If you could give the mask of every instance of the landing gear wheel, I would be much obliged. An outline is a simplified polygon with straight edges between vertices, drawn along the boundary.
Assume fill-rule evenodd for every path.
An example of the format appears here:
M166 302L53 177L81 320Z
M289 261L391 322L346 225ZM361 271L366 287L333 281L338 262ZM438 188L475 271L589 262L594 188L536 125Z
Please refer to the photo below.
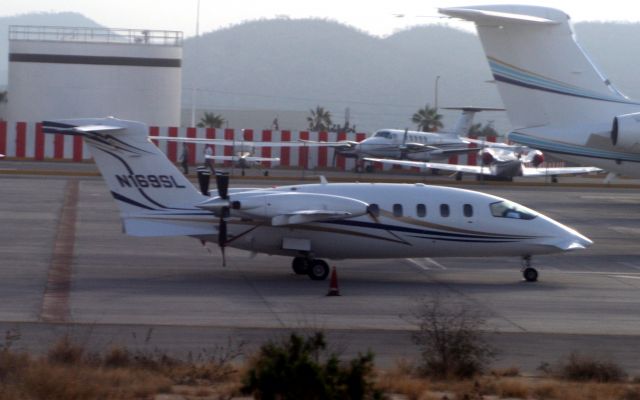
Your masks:
M295 274L301 275L308 274L309 264L307 259L303 257L295 257L292 261L292 268Z
M311 280L325 280L329 274L329 266L325 261L321 260L313 260L309 265L307 273Z
M528 282L533 282L537 281L538 277L538 273L536 269L531 267L528 267L523 270L523 275L524 279Z

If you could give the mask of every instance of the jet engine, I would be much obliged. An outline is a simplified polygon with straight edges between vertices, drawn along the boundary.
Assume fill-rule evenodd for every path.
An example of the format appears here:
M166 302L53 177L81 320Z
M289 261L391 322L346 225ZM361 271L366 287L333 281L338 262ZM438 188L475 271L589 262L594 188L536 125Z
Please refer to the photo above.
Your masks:
M622 148L630 148L636 146L640 146L640 113L633 113L617 116L614 119L611 134L611 141L614 146Z

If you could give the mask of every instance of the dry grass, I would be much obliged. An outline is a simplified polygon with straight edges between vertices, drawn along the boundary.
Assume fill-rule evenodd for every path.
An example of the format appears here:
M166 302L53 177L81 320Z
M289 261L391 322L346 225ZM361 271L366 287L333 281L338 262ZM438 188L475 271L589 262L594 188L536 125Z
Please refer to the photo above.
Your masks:
M237 349L216 349L210 354L203 353L188 361L175 359L162 352L142 353L130 351L122 347L114 346L102 354L92 354L65 336L53 346L43 357L37 357L0 347L0 400L29 399L65 400L104 399L150 399L159 394L176 394L193 399L230 399L240 394L242 370L249 364L237 366L231 361L240 353ZM640 380L624 380L620 382L598 382L602 377L596 373L590 381L577 382L554 376L543 378L521 377L517 367L495 370L489 375L470 380L434 380L417 375L415 365L401 359L392 369L377 372L376 387L388 394L399 394L410 400L462 399L477 400L486 398L540 400L640 400ZM593 363L573 357L570 364L591 367Z
M238 392L239 382L232 360L238 352L221 353L215 352L215 357L205 354L199 355L199 361L181 361L160 352L146 353L132 353L123 347L113 347L103 355L89 353L82 347L66 336L55 343L43 357L33 357L26 354L13 352L6 348L0 351L0 400L27 399L65 400L104 399L134 399L153 398L156 394L171 393L177 385L186 384L191 385L191 395L201 398L213 395L217 398L229 398Z
M524 380L520 379L507 378L496 381L496 394L501 398L514 398L525 399L529 398L531 388L530 387L529 383Z

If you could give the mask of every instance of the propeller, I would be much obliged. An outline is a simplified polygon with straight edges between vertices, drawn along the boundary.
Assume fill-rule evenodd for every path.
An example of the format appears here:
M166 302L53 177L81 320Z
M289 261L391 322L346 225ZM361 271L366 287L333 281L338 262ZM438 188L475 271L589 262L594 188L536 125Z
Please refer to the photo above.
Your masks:
M228 194L229 178L228 173L218 172L220 173L216 173L216 181L218 194L221 199L226 202L219 210L218 240L218 244L221 250L223 266L226 266L225 248L227 243L227 224L226 220L230 214L230 207Z
M408 136L408 128L405 128L404 134L403 137L402 142L399 148L400 150L400 159L406 159L407 153L407 149L406 144Z
M208 170L207 167L198 167L197 170L197 174L200 191L203 195L208 196L209 196L209 187L211 174Z

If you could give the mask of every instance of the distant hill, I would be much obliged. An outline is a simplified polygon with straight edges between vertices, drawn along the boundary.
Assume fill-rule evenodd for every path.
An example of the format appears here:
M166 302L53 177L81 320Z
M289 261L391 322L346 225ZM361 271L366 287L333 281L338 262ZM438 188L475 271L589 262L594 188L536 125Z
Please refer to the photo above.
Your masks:
M283 18L248 22L204 34L200 37L185 39L183 61L183 108L191 106L191 88L198 87L198 107L217 112L221 110L289 110L305 112L319 104L332 112L335 122L342 123L345 108L350 107L351 121L361 130L370 130L382 127L409 127L412 113L427 103L434 104L435 78L439 76L438 106L502 106L495 88L478 39L474 34L439 25L429 25L412 28L384 38L379 38L340 23L317 19L287 19ZM640 34L640 24L606 23L579 23L575 27L579 41L615 85L630 97L640 98L640 79L636 78L636 66L640 64L640 47L634 41ZM78 26L99 26L94 22L76 13L34 14L0 19L0 86L6 78L7 24ZM500 131L508 129L505 113L485 113L478 117L483 122L493 120ZM445 112L445 124L452 124L457 116L455 112Z
M305 111L319 104L330 110L334 114L336 122L341 122L345 107L350 107L352 122L358 126L368 130L383 126L409 126L411 116L418 108L434 101L434 84L436 76L440 75L439 89L439 105L501 105L497 93L492 93L491 85L482 82L491 79L488 68L482 60L482 51L479 43L472 34L437 25L419 27L382 39L332 21L312 19L298 20L276 19L250 22L226 29L215 31L185 42L183 83L185 88L197 87L204 91L199 94L199 104L207 104L212 109L246 107L260 109L289 109ZM184 103L190 103L189 91L185 91ZM468 60L481 60L474 64Z
M8 31L10 25L25 25L48 26L79 27L101 27L97 23L78 13L71 12L47 13L33 13L4 17L0 17L0 86L4 86L7 84L8 62Z

